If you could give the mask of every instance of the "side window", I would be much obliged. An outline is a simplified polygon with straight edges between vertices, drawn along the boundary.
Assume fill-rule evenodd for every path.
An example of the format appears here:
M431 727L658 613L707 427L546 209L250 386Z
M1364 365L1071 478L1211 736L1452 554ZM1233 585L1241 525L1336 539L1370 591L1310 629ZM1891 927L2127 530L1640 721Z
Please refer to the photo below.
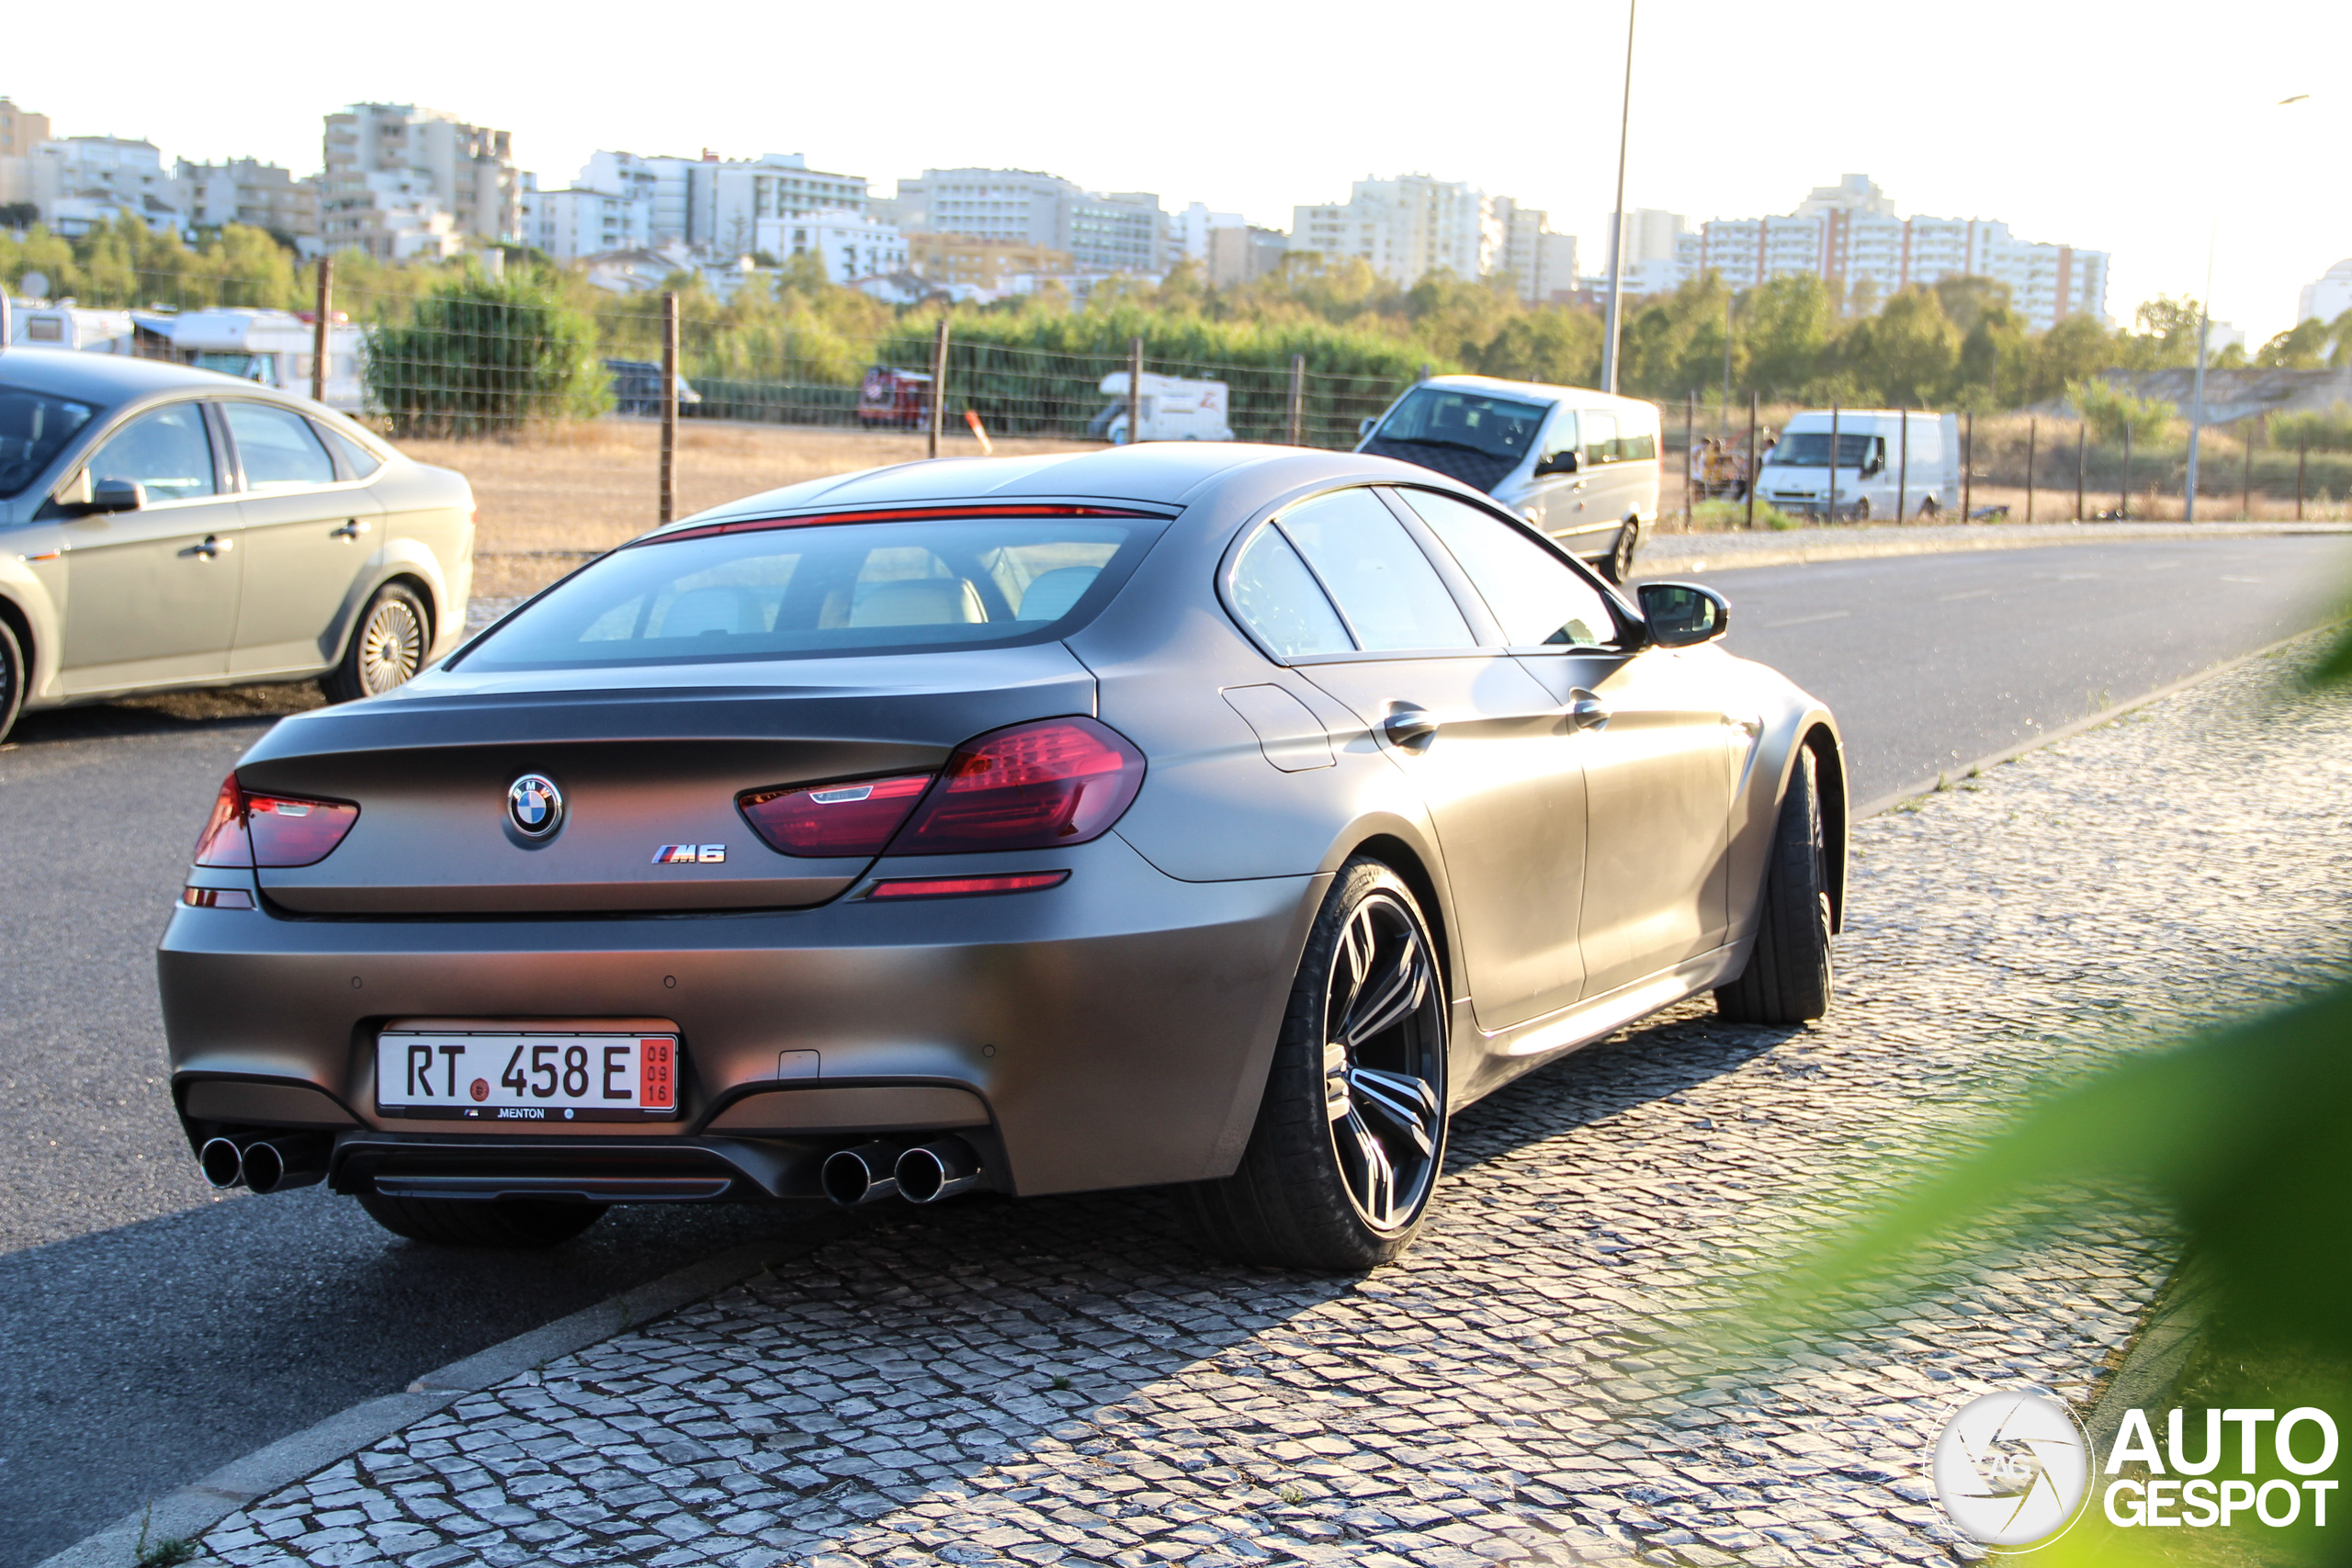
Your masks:
M1618 421L1614 412L1589 412L1580 414L1579 421L1586 446L1586 463L1592 465L1601 465L1616 460Z
M141 416L108 439L90 461L87 471L92 480L126 479L141 483L151 502L174 501L218 494L211 445L198 403L183 402Z
M1291 509L1276 521L1329 590L1362 649L1374 651L1474 648L1476 641L1442 579L1394 514L1369 490L1354 489L1318 497Z
M357 479L371 477L381 466L381 459L371 451L331 426L313 421L312 428L324 441L330 452L335 455L345 478Z
M1238 558L1230 581L1233 603L1241 619L1278 655L1286 658L1351 651L1353 646L1341 621L1294 548L1276 527L1262 526Z
M1637 434L1621 435L1617 444L1618 456L1623 460L1653 460L1657 457L1657 438L1654 433L1644 432Z
M334 464L307 419L296 412L248 401L231 400L222 404L249 490L263 492L332 484L337 479Z
M1492 515L1457 499L1425 491L1406 489L1396 491L1441 539L1486 601L1510 646L1597 647L1610 644L1617 635L1616 623L1602 594L1559 558Z
M1575 451L1578 446L1578 419L1576 411L1563 408L1557 411L1542 439L1538 460L1547 459L1563 451Z

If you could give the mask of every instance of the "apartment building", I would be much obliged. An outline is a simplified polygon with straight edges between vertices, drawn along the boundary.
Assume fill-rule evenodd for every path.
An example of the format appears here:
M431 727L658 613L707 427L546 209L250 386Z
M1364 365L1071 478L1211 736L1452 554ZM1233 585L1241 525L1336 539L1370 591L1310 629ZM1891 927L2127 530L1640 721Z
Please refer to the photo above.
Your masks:
M1288 248L1332 259L1363 259L1384 276L1408 288L1430 272L1443 270L1462 278L1479 278L1493 270L1504 239L1491 202L1482 190L1464 183L1441 181L1426 175L1409 175L1392 179L1356 180L1348 202L1296 207Z
M1492 198L1492 217L1500 233L1500 244L1494 254L1492 271L1511 275L1520 299L1530 303L1569 298L1577 287L1577 242L1575 236L1552 231L1547 211L1521 206L1510 197Z
M2315 319L2332 323L2352 308L2352 257L2336 262L2323 276L2302 287L2299 295L2297 322Z
M74 238L129 215L158 231L183 231L187 223L179 205L179 192L155 145L142 139L106 136L51 138L35 143L29 155L0 161L0 200L31 202L53 231Z
M841 285L907 270L910 256L907 241L895 227L867 215L845 211L823 211L792 216L762 218L756 222L754 249L779 261L811 254L820 262L829 281Z
M0 158L28 157L37 147L52 138L51 123L48 116L22 108L6 96L0 95Z
M1208 234L1207 276L1210 286L1220 288L1241 285L1279 270L1289 252L1289 234L1256 225L1238 228L1216 228Z
M538 190L535 175L525 173L520 201L523 242L566 264L606 253L647 249L653 245L652 200L643 194L617 194L577 186L552 191Z
M1095 193L1052 174L1024 170L965 168L926 169L920 178L900 180L886 214L906 233L957 234L1068 253L1082 273L1159 274L1167 265L1167 217L1154 193Z
M319 238L318 184L316 177L296 178L287 168L246 158L209 164L178 160L174 178L180 207L189 225L205 228L235 223L280 234L295 241L299 249L316 249Z
M1984 276L2008 286L2016 310L2033 331L2045 331L2070 316L2086 314L2104 321L2109 255L2064 244L2022 241L1999 220L1897 216L1893 201L1863 175L1848 175L1838 186L1816 187L1794 213L1782 217L1713 220L1677 240L1676 281L1716 270L1735 288L1749 288L1770 277L1808 273L1819 276L1841 298L1851 298L1858 287L1881 297L1953 276Z
M740 255L758 249L758 228L763 221L830 212L865 216L873 206L867 180L863 176L810 169L803 153L770 153L750 160L726 160L708 149L695 158L599 150L579 174L575 187L648 201L652 244L678 243Z
M320 236L327 251L361 250L389 260L426 254L451 254L465 243L518 243L522 238L520 175L513 161L510 132L467 124L444 111L408 105L365 103L326 116L319 204Z
M978 289L992 295L1012 291L1016 278L1070 277L1077 272L1077 264L1069 252L1012 240L947 232L922 231L905 235L908 269L927 282L950 288Z

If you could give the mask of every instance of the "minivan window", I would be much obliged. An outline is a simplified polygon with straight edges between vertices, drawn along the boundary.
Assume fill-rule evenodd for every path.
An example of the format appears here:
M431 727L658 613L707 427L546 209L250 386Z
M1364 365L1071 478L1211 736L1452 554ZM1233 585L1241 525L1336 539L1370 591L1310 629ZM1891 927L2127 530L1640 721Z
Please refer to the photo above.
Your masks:
M923 521L815 524L642 542L601 558L501 623L461 657L466 668L492 671L717 662L802 657L960 650L1066 637L1099 610L1158 531L1150 520L978 517Z
M1527 454L1551 406L1464 389L1423 387L1408 394L1374 433L1375 441L1456 448L1515 460Z
M66 445L101 411L95 404L0 385L0 499L15 497L44 472Z
M1476 642L1454 601L1425 555L1391 512L1368 490L1353 489L1320 496L1288 510L1276 520L1329 592L1363 649L1374 651L1470 648Z
M1586 446L1586 462L1589 465L1606 464L1619 459L1618 442L1618 417L1613 412L1585 412L1579 418Z

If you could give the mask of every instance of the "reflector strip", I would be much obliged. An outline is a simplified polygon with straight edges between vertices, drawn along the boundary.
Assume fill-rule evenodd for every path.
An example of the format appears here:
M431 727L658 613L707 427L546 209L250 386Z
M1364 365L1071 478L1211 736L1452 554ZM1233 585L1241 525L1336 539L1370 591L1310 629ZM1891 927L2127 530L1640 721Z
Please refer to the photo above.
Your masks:
M184 888L183 902L189 907L198 908L237 909L251 909L254 906L251 894L236 889L220 889L189 886Z
M1167 521L1166 513L1118 508L1066 504L995 504L876 510L718 523L642 538L624 547L638 547L677 540L763 530L855 523L1015 517L1102 517Z
M897 879L876 882L865 896L870 899L948 897L1035 890L1057 886L1069 879L1069 870L970 876Z

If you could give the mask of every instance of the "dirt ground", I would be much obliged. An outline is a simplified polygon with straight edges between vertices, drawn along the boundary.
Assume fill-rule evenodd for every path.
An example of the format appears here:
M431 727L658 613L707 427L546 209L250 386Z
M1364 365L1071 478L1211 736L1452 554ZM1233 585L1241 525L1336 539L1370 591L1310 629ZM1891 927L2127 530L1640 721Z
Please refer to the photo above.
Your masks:
M510 441L408 440L399 446L419 461L456 469L469 479L478 504L475 593L501 597L527 592L568 570L581 559L622 543L656 524L659 495L659 426L652 421L608 418ZM923 435L689 421L681 425L674 468L680 517L745 495L807 479L922 457L927 449ZM1017 455L1085 449L1094 444L999 439L996 454ZM943 439L943 454L979 456L978 443L960 428Z

